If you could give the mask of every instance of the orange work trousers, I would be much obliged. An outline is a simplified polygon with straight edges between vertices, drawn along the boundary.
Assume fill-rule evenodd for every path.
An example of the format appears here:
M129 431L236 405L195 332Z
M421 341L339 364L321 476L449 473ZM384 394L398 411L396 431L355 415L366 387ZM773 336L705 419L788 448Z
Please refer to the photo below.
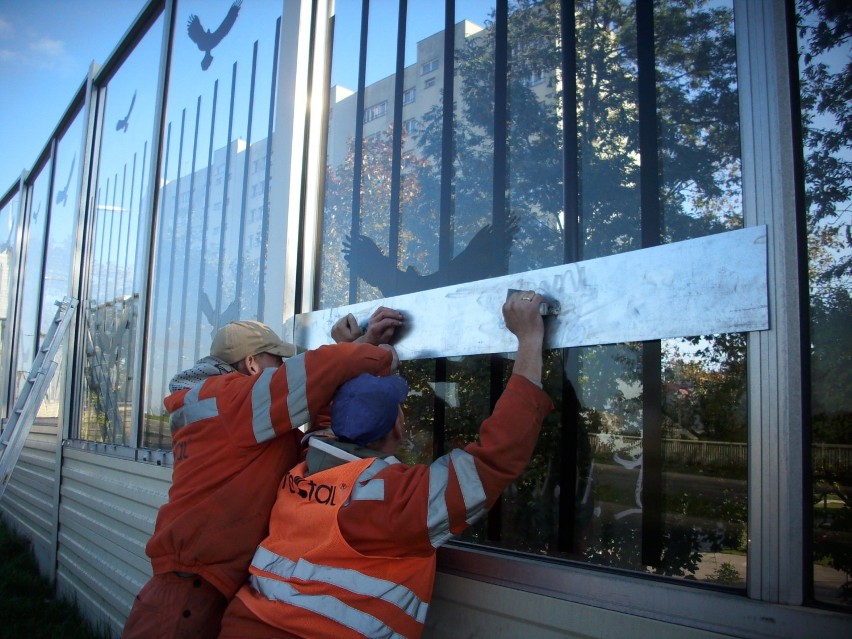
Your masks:
M235 597L231 602L223 619L220 639L302 639L296 635L281 630L267 624L255 616L245 605L241 600Z
M173 572L153 576L137 595L120 639L215 639L219 635L221 620L228 601L219 590L197 575L183 576Z

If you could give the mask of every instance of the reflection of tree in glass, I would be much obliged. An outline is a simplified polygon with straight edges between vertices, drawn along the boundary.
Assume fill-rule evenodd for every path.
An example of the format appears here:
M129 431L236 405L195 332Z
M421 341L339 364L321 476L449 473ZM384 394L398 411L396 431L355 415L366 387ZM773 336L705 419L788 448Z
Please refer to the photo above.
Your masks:
M848 319L852 313L852 250L852 221L848 215L852 195L852 166L849 149L852 132L852 68L849 64L849 43L852 36L852 13L846 4L813 0L797 0L802 118L804 143L811 314L811 404L814 445L850 445L852 429L852 327ZM852 469L818 456L815 448L813 461L814 507L826 506L814 516L813 559L843 572L847 580L838 593L841 600L848 602L852 591L852 498Z

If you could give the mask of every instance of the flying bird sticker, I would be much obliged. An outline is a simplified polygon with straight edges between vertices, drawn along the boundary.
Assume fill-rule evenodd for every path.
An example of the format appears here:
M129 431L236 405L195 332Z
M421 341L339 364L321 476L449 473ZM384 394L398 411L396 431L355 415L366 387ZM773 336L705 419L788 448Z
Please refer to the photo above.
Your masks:
M242 2L242 0L235 0L231 6L227 14L215 31L211 33L209 29L205 30L198 16L194 14L190 15L187 25L187 31L190 38L197 45L199 50L205 53L201 63L202 70L207 70L212 62L213 58L211 52L222 40L229 32L233 26L237 18Z
M67 181L63 189L58 192L56 196L56 204L61 204L65 206L67 199L67 195L73 174L74 168L76 161L76 154L72 160L72 162Z
M135 90L127 113L125 117L119 120L116 125L116 130L119 131L126 132L128 128L129 118L132 112L135 102L136 94Z

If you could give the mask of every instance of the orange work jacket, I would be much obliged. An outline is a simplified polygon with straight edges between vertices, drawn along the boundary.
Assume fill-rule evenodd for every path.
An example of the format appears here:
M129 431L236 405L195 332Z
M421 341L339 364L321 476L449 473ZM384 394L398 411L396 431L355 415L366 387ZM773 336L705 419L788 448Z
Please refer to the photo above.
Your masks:
M298 429L330 402L338 386L364 372L380 375L390 373L391 352L368 344L343 344L321 347L286 360L282 366L249 376L237 372L210 377L192 388L174 392L164 401L170 415L175 462L168 502L160 508L153 535L146 547L155 574L175 571L197 573L230 599L247 577L248 566L255 549L266 534L270 513L282 475L299 461L301 433Z

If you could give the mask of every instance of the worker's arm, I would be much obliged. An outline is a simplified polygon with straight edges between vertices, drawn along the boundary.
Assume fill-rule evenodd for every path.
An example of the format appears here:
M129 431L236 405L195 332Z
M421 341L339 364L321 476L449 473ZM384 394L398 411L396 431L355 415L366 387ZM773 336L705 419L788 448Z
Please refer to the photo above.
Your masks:
M431 464L409 467L399 464L389 466L375 476L384 486L384 502L353 502L340 516L341 529L349 542L362 553L395 551L401 554L423 552L441 545L483 516L507 486L524 471L532 455L543 420L553 407L551 400L541 389L542 350L544 331L542 319L538 311L542 298L529 292L513 294L502 309L507 328L518 337L518 352L512 375L492 414L481 426L479 440L439 458Z
M286 433L309 422L311 418L330 402L338 387L345 382L363 373L386 375L395 370L398 360L394 349L389 345L343 344L323 346L288 359L278 368L269 368L254 376L229 375L222 381L217 393L216 407L226 423L234 425L230 435L238 445L259 444Z

